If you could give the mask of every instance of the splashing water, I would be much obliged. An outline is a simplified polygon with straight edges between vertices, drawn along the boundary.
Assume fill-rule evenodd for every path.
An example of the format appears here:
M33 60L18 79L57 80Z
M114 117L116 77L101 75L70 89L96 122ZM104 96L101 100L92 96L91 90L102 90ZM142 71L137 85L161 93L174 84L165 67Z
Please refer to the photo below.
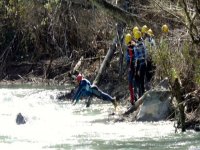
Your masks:
M175 130L173 126L173 122L164 121L160 122L123 122L113 123L113 116L108 115L114 111L111 103L102 103L101 100L96 100L96 103L87 108L85 106L84 100L74 106L72 105L70 101L60 102L55 99L56 95L63 90L52 88L51 89L43 87L22 87L9 88L5 87L0 89L0 149L4 150L29 149L37 150L42 149L100 149L98 150L107 149L139 149L137 150L146 149L158 150L167 149L200 150L199 134L192 131L188 131L185 133L174 134ZM17 125L15 121L16 115L20 112L25 116L27 123L23 125Z

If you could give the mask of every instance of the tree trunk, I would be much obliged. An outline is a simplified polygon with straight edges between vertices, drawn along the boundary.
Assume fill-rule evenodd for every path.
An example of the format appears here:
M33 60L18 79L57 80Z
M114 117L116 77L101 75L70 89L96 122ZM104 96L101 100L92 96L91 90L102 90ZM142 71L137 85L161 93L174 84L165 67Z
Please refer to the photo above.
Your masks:
M121 21L117 24L117 35L118 39L119 53L120 54L119 59L119 77L121 80L124 70L123 66L124 58L124 54L123 50L124 42L124 30L126 26L126 24ZM121 0L123 1L119 1L122 3L119 3L119 7L124 9L124 10L128 12L129 8L130 1L128 0Z
M113 56L116 49L117 42L117 38L116 37L113 41L113 42L108 51L105 58L104 59L101 65L97 75L93 83L93 84L97 85L99 82L101 78L103 71L105 71L106 67L109 63L112 58L112 56Z
M124 31L124 29L126 25L122 22L118 22L120 23L117 23L117 40L119 52L120 57L119 55L119 77L121 78L123 74L124 69L123 68L124 56L123 47L124 35L123 37Z
M180 112L179 121L181 125L182 132L185 132L186 131L185 122L185 116L183 103L182 103L183 101L181 89L181 84L178 79L179 78L176 78L174 84L172 88L173 91L172 92L176 99L178 104L179 114Z
M120 20L117 24L116 29L117 27L116 31L117 29L117 34L113 41L113 42L102 64L94 81L93 84L98 84L102 75L103 71L107 68L106 67L112 58L113 55L116 50L116 47L118 43L118 45L120 50L118 51L120 51L119 55L120 53L119 66L119 75L121 78L123 71L123 56L124 58L122 46L123 44L123 39L124 29L126 25L126 24L121 21ZM109 8L113 8L116 7L110 4L111 3L103 2L105 3L100 3L105 5ZM119 6L122 7L123 7L123 3L122 5ZM124 4L126 2L125 0Z

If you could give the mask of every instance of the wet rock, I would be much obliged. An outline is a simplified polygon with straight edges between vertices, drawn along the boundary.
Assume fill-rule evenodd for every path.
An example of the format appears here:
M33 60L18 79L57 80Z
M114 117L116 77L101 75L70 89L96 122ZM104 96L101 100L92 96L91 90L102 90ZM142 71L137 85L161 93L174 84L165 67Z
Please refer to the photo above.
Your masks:
M167 80L168 79L164 80L155 88L145 93L142 98L143 103L140 108L139 112L137 115L137 121L158 121L167 119L168 115L169 116L171 108L170 103L171 97L171 93L168 87Z
M194 130L200 132L200 124L197 124L194 126Z
M123 122L127 120L123 117L119 118L118 118L113 121L115 122Z
M18 125L23 124L27 123L26 122L26 120L24 116L20 113L18 113L16 118L16 122Z
M60 101L71 100L76 92L77 88L72 89L70 92L60 92L56 97L56 99Z

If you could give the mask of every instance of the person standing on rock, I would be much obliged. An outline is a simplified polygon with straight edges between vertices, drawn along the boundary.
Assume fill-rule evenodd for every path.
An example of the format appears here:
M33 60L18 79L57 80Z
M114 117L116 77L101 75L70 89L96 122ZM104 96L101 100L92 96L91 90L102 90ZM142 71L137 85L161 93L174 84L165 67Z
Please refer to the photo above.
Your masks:
M146 60L147 55L146 48L143 41L141 32L139 30L134 33L134 37L137 41L136 40L136 45L134 47L135 66L136 70L136 74L135 78L136 84L138 88L138 94L140 98L144 93L145 91L145 85L144 87L145 82L146 66L147 63Z
M72 99L74 105L78 102L81 97L85 96L90 98L90 97L94 96L105 101L107 101L111 102L114 106L116 110L117 105L116 98L112 97L108 94L99 89L96 85L91 85L90 81L84 78L82 74L78 74L76 78L77 82L79 86L78 89L73 97L73 101ZM88 105L87 107L89 107Z
M128 34L130 33L126 34L125 39L125 44L127 45L126 52L126 60L128 67L128 81L129 85L130 97L130 102L133 106L135 102L134 86L134 80L135 72L134 51L135 42L132 38L130 34Z
M146 78L145 83L146 81L145 86L146 90L150 90L151 86L151 81L153 77L156 66L153 63L152 56L154 52L155 54L155 50L156 46L155 44L154 35L152 29L148 29L145 35L146 35L145 38L143 38L145 46L148 52L147 56L146 59L147 57L146 73Z

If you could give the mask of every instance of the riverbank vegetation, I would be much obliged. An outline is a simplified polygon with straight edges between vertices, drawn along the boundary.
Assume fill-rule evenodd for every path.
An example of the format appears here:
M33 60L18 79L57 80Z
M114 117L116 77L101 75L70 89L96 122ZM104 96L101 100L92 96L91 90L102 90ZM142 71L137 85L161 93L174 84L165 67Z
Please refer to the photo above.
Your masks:
M154 76L152 80L152 86L156 84L163 79L168 77L173 95L177 98L181 106L179 109L186 113L186 118L192 122L200 122L200 50L200 0L181 0L177 1L171 0L145 0L141 1L117 0L39 0L0 0L0 79L2 83L22 81L35 83L48 81L50 80L57 84L64 84L70 81L71 75L78 71L82 73L97 84L102 85L109 91L123 99L128 98L127 73L123 54L125 46L123 40L123 36L127 33L131 33L134 26L142 27L145 24L153 30L154 36L156 43L156 47L151 54L155 68ZM167 24L171 31L167 34L162 34L161 29L162 24ZM117 90L114 89L117 85Z

